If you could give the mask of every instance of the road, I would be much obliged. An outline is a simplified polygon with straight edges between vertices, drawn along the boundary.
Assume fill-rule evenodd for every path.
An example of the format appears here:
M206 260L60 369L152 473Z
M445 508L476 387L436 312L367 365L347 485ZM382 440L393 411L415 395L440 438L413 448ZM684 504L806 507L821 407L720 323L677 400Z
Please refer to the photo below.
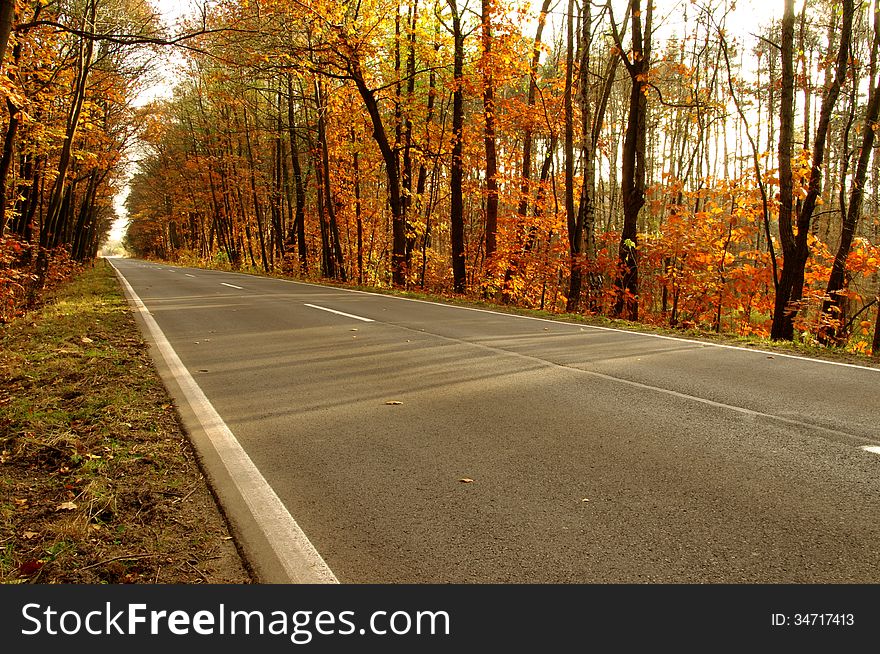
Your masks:
M737 348L535 319L247 275L158 265L134 260L114 260L200 388L340 582L707 583L880 583L880 370Z

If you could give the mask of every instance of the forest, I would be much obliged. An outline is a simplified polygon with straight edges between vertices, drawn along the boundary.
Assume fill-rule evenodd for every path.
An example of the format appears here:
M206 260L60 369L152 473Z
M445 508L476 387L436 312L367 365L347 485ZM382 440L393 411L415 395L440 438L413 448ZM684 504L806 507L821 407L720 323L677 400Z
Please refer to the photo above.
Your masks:
M617 318L651 325L830 346L862 354L880 354L880 146L880 0L779 0L778 18L756 22L751 7L728 0L537 0L221 0L206 2L172 27L147 0L1 0L0 25L2 158L0 162L0 321L8 320L37 299L47 286L98 255L124 195L128 227L124 244L130 255L170 262L462 297L526 308ZM139 103L145 89L160 82L174 85L167 98Z

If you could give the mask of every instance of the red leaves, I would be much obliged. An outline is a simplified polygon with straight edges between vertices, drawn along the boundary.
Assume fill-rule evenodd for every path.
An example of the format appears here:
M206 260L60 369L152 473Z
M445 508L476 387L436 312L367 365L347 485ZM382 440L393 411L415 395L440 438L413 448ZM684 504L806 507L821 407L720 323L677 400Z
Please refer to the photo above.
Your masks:
M17 570L20 577L29 577L35 574L44 566L44 562L35 559L31 559L18 566Z

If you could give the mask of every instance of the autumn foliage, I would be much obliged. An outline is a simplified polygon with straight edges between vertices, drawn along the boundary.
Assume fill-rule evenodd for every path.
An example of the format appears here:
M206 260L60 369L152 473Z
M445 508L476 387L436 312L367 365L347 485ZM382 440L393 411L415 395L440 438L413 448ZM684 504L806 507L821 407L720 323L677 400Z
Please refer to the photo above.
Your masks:
M97 0L69 1L21 0L9 4L11 29L4 46L0 84L3 109L2 155L0 168L0 323L8 320L38 301L47 288L67 278L78 265L94 259L115 217L114 199L125 180L125 150L133 143L137 130L132 100L142 82L138 78L144 70L144 53L120 44L118 36L152 29L156 22L148 5L132 0Z
M722 0L683 4L659 27L651 4L544 3L542 14L534 4L509 1L372 0L355 4L315 0L221 0L185 29L200 36L187 41L173 97L151 104L138 117L86 97L70 180L101 170L116 171L100 180L93 201L106 210L118 169L116 126L134 122L139 133L138 165L129 183L127 248L137 256L374 286L394 286L445 294L456 292L525 307L627 317L662 326L769 336L784 286L786 314L799 341L840 344L867 353L877 314L880 173L868 139L875 129L879 31L871 8L850 3L804 7L798 30L790 31L792 16L760 26L760 40L740 33L741 12ZM808 249L802 265L784 253L793 251L779 220L789 209L803 220L791 234ZM69 62L51 84L70 90L78 68ZM835 258L846 262L843 289L829 285ZM131 90L116 73L101 71L106 88ZM786 51L765 44L785 41L792 38L791 76L785 74ZM83 182L77 182L69 207L83 206ZM822 23L847 31L848 40L814 26ZM14 222L22 208L8 202L7 213ZM783 104L784 87L792 94L789 117ZM45 164L59 157L57 136ZM791 153L790 166L779 166L782 151ZM51 33L66 44L75 36ZM839 82L839 97L826 97Z

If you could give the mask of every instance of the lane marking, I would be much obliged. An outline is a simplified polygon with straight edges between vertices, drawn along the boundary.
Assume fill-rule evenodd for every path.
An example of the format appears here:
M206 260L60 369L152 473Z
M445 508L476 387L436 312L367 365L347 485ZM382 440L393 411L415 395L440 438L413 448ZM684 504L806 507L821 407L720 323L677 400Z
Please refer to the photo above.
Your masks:
M242 287L231 284L225 283L226 282L221 282L221 285L240 290L244 290L244 288Z
M485 313L505 317L515 318L601 331L614 332L636 337L653 338L752 353L798 360L806 362L838 366L879 373L880 368L870 367L862 365L808 357L771 350L765 350L699 340L610 327L606 327L530 316L426 300L338 287L285 279L273 279L276 281L313 287L328 290L367 295L382 298L427 304L435 306ZM266 279L255 275L247 275L243 273L231 273L245 276Z
M565 325L600 331L614 332L639 337L646 337L720 348L799 360L808 362L825 364L876 372L880 372L880 368L869 367L860 365L807 357L770 350L757 349L672 336L578 323L507 313L484 309L447 304L411 298L365 292L352 289L338 289L352 292L423 303L502 316L507 316L549 323L559 325ZM333 287L323 287L319 285L314 285L323 288L335 288Z
M197 276L187 273L184 274L187 276L193 278L194 278Z
M707 347L712 347L765 355L813 363L843 367L876 373L880 373L880 368L784 353L779 351L758 349L679 337L607 327L529 316L486 309L456 305L433 301L338 287L288 279L270 278L253 274L202 269L206 272L243 276L252 280L278 281L290 284L307 286L330 291L336 291L427 304L435 306L486 313L498 316L530 320L559 325L564 325L599 331L615 332L635 337L653 338L695 344Z
M305 303L304 306L305 306L335 314L350 318L365 322L373 322L375 320L367 318L347 313L324 307L316 305Z
M864 446L860 449L876 454L880 454L880 446Z
M120 271L114 266L116 272L147 327L151 336L209 439L226 468L238 492L246 504L254 520L293 583L339 583L334 574L250 458L183 364L148 309Z

